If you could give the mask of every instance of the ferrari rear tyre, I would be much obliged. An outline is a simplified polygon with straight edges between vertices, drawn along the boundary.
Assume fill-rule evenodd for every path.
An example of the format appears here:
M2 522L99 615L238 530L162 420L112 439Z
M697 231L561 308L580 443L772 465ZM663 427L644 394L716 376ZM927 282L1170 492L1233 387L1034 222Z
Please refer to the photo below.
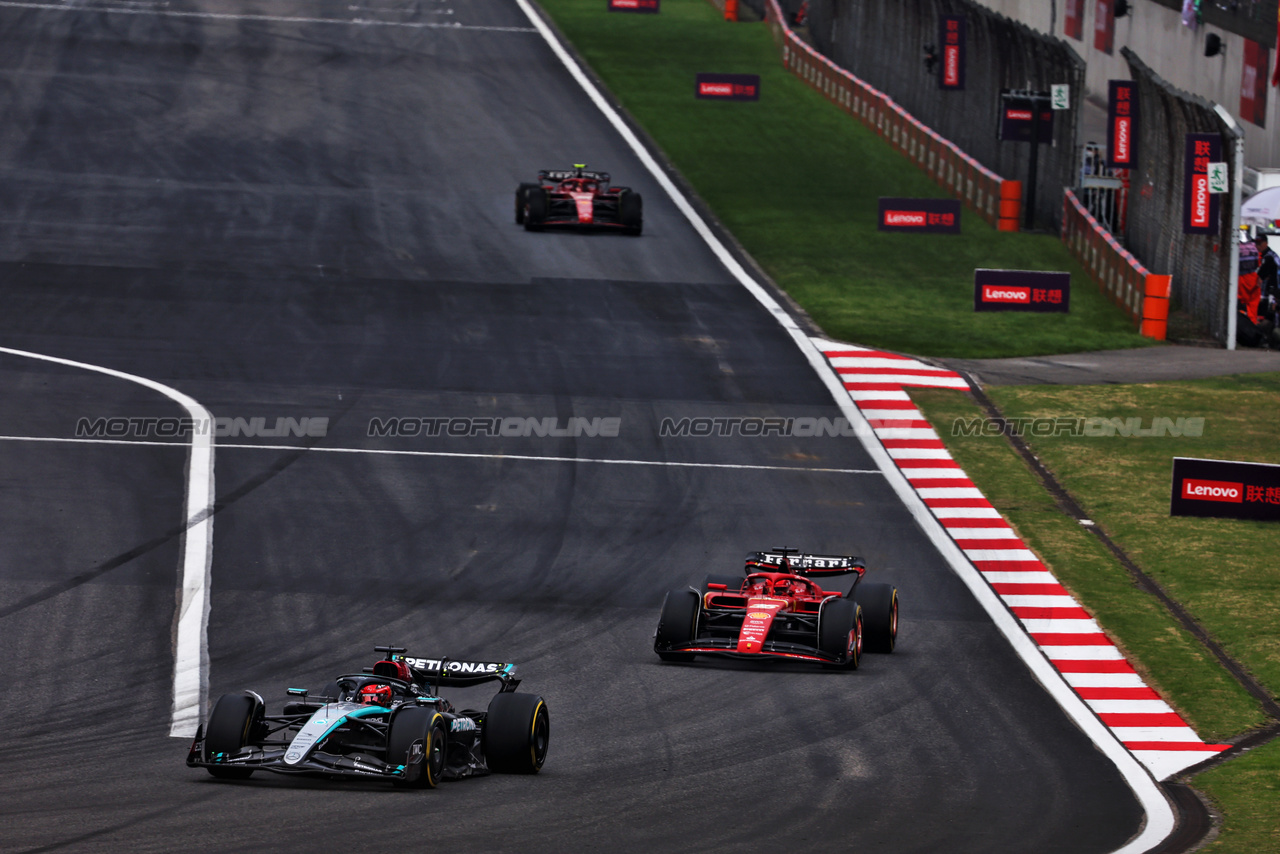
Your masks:
M209 761L214 754L236 754L247 745L254 728L261 718L261 711L254 697L248 693L223 695L216 703L210 716L204 738L204 761ZM248 779L252 774L254 769L241 767L206 767L210 774L221 779Z
M527 202L527 195L529 190L541 186L534 183L521 183L518 188L515 195L515 220L516 224L523 224L525 220L525 209Z
M865 647L867 652L878 653L892 653L895 649L898 626L898 592L892 584L864 584L857 587L856 600L862 608L864 615Z
M392 717L388 730L387 751L387 764L405 766L405 777L393 781L396 786L411 788L435 788L439 783L444 770L447 746L444 716L434 709L410 706L402 708Z
M655 651L663 661L692 661L695 657L693 653L667 651L666 647L688 645L696 636L696 626L701 608L701 599L695 591L688 589L676 589L668 592L662 608L659 625L655 635Z
M709 591L708 585L715 583L725 585L727 593L734 593L741 590L743 576L719 575L708 575L705 580L702 588L704 593Z
M482 751L489 770L496 773L533 774L540 770L545 760L549 742L549 714L545 703L539 695L516 693L497 693L490 702L484 720L482 732Z
M526 200L524 218L524 226L527 231L539 231L543 229L548 211L548 202L545 190L538 186L529 188L526 192Z
M619 218L626 234L635 235L640 235L642 231L643 220L642 207L642 197L637 193L627 191L620 196L619 203Z
M861 610L855 602L842 598L830 600L823 606L820 617L818 647L823 652L831 656L839 657L841 661L829 666L842 666L847 669L856 670L860 663L863 644L863 619Z

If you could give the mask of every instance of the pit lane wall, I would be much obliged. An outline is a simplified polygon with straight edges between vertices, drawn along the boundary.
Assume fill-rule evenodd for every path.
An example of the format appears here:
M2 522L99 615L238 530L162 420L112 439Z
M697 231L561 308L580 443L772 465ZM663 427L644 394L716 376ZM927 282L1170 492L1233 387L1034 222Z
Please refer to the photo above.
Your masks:
M783 61L787 68L844 110L857 118L912 160L934 180L988 222L1003 231L1019 231L1022 202L1022 182L1004 179L915 118L886 94L831 61L796 36L789 26L777 0L768 0L765 6L765 21L782 50ZM710 0L723 10L726 0Z
M1064 191L1064 209L1062 223L1062 240L1085 268L1103 293L1115 304L1128 313L1139 327L1141 335L1158 340L1166 340L1169 303L1172 276L1152 274L1129 252L1084 207L1070 188Z

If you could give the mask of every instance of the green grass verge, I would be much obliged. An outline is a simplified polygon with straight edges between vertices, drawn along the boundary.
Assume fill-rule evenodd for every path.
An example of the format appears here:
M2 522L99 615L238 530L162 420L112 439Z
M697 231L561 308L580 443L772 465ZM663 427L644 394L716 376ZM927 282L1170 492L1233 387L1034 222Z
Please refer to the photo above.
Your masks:
M764 24L727 23L707 0L665 0L660 15L628 15L606 12L606 4L579 0L542 0L542 5L621 103L635 117L718 217L771 276L834 338L923 355L997 357L1145 346L1153 342L1137 335L1130 320L1106 300L1054 235L1000 233L969 210L964 213L962 235L908 235L877 231L876 208L879 196L942 197L945 193L902 155L783 68L779 52ZM981 268L1069 271L1073 284L1070 314L976 313L972 309L973 270ZM692 95L696 72L758 73L763 78L759 103L701 102ZM613 171L621 183L628 179L607 164L592 164Z
M1280 579L1273 524L1238 520L1174 518L1167 515L1173 456L1273 461L1276 432L1269 416L1280 393L1280 373L1173 383L1076 387L1000 387L987 390L1008 418L1141 417L1149 427L1152 417L1204 417L1206 423L1201 437L1029 437L1030 447L1097 522L1275 695L1280 687L1280 613L1274 608ZM1135 661L1145 677L1209 741L1230 737L1267 722L1257 703L1151 597L1135 587L1124 568L1089 534L1058 509L1003 437L955 436L954 422L982 416L970 396L941 390L911 393L962 466L1035 551ZM1249 854L1280 849L1280 742L1274 742L1194 778L1193 785L1210 795L1225 817L1221 837L1208 849L1216 854Z

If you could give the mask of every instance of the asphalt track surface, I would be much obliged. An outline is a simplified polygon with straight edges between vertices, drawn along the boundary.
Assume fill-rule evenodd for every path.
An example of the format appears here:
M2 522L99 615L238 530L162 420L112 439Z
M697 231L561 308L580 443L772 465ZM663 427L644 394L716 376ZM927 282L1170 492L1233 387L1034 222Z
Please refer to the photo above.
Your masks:
M287 686L311 686L371 663L374 644L403 644L417 654L513 661L551 709L552 749L542 775L484 777L423 792L261 775L231 784L183 766L186 742L170 738L174 606L186 457L183 446L71 444L78 419L181 416L173 402L121 379L0 354L0 667L5 683L0 749L0 847L8 852L281 850L660 851L1109 852L1138 831L1143 815L1116 770L1053 704L906 514L855 438L661 437L664 417L839 417L839 410L785 332L718 264L510 1L355 3L0 4L0 88L7 108L0 134L0 345L101 365L168 383L224 417L329 418L323 439L219 438L209 634L210 696L254 687L277 709ZM866 557L875 579L896 582L904 598L901 646L852 673L735 663L660 664L650 641L664 591L738 568L746 550L785 544ZM610 171L646 197L644 237L525 232L512 223L512 189L538 170L577 161ZM370 418L420 417L620 418L617 438L369 436ZM468 457L391 454L384 451L456 452Z

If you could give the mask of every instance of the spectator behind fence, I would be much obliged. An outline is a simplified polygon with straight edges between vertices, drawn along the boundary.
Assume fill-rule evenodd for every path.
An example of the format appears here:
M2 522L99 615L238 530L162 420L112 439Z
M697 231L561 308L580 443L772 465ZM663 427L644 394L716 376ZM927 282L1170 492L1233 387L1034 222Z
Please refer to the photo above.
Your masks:
M1260 312L1261 295L1259 280L1260 254L1256 243L1245 240L1239 244L1239 263L1237 317L1237 344L1248 347L1271 347L1280 349L1280 338L1275 337L1276 329L1273 320Z
M1261 293L1263 298L1280 296L1280 282L1278 278L1280 274L1280 256L1268 246L1268 238L1267 234L1259 233L1253 240L1259 254L1259 268L1258 273Z

